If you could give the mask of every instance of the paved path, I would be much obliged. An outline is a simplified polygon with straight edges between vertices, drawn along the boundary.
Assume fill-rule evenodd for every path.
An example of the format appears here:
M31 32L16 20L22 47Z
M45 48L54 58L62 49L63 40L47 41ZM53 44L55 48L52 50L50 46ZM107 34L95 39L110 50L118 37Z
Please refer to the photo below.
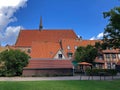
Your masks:
M99 78L101 77L99 76L95 76L91 77L87 76L80 76L82 77L78 76L65 76L63 77L0 77L0 81L37 81L50 80L111 80L120 79L120 76L114 76L112 79L112 76L111 76L107 77L109 76Z

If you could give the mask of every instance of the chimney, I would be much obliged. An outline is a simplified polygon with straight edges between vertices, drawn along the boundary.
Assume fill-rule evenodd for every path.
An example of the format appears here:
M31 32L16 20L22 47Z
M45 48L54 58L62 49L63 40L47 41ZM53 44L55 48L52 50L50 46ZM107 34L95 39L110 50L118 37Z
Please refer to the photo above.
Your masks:
M78 35L76 40L78 41L82 41L82 36L80 36Z
M62 41L63 40L59 40L59 43L62 50L63 50Z
M40 32L43 28L42 21L42 17L41 15L40 20L39 30Z

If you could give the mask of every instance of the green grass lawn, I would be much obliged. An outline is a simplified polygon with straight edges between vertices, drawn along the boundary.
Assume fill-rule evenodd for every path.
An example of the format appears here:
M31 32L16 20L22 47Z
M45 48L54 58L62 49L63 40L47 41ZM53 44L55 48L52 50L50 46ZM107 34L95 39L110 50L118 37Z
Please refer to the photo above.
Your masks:
M110 81L83 81L77 80L79 81L33 81L17 82L0 82L0 90L120 90L120 80Z

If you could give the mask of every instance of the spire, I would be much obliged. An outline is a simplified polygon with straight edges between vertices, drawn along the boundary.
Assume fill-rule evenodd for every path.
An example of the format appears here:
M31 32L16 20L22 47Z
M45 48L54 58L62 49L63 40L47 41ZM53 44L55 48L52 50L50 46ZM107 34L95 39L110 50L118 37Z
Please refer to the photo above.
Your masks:
M42 20L42 16L40 17L40 21L39 30L41 31L43 29Z

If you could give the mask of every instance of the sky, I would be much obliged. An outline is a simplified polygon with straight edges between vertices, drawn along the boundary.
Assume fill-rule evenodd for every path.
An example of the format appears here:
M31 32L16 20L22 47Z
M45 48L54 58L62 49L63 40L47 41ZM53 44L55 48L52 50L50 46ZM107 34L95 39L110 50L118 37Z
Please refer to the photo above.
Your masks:
M0 0L0 44L3 46L8 45L6 44L13 45L14 45L18 36L20 29L28 29L26 30L33 29L38 29L39 27L40 20L40 16L42 16L43 25L43 29L73 29L76 34L80 36L84 39L94 40L95 39L101 39L103 35L104 29L108 23L108 19L104 19L103 16L103 12L106 12L113 8L117 6L120 6L120 1L118 0Z

